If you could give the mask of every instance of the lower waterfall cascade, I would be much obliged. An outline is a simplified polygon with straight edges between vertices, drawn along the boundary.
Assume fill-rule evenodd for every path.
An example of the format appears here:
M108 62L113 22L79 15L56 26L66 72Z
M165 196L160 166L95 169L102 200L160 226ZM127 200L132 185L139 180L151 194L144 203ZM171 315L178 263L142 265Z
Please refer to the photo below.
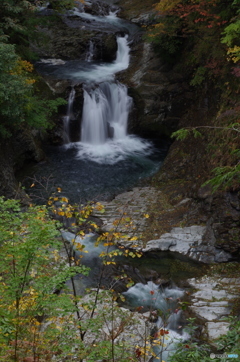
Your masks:
M84 88L84 100L82 120L82 128L81 141L84 143L88 143L94 145L104 144L110 138L117 140L121 139L127 136L127 124L129 111L133 100L127 95L127 87L120 83L111 83L105 82L100 84L98 88L88 91Z
M73 104L75 97L75 92L76 94L74 87L72 87L71 91L69 94L68 103L67 112L66 116L63 117L64 129L64 136L63 134L64 143L69 143L70 141L70 136L69 123L72 117L73 111Z

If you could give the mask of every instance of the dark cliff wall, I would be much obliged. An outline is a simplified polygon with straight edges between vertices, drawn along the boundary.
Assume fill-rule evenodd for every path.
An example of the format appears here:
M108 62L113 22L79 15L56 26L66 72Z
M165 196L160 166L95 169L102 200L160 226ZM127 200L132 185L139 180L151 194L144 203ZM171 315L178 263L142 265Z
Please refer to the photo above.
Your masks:
M0 142L0 194L8 198L14 198L23 200L27 200L26 194L17 181L15 176L16 172L20 170L26 163L32 161L39 162L44 159L44 154L40 146L39 138L39 134L35 134L35 133L28 130L23 130L17 132L10 137L6 139L1 139Z

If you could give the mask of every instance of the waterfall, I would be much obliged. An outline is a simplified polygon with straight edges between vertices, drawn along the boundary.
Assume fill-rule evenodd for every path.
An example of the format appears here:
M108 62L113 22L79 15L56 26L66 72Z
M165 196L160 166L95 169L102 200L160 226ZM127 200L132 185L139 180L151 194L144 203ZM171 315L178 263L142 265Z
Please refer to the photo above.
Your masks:
M129 52L130 49L127 42L128 37L127 35L124 37L119 37L117 38L117 42L118 46L116 59L114 63L120 67L122 69L120 70L125 69L128 67L129 63L129 57L130 59Z
M89 44L89 48L87 53L86 56L85 60L88 62L91 62L93 60L94 52L94 43L90 40Z
M129 111L132 103L131 99L128 95L126 86L117 82L103 82L97 88L88 90L85 86L84 93L84 100L82 120L81 141L84 143L88 143L94 145L104 144L110 138L117 140L124 138L127 134L127 124ZM127 68L129 64L129 47L127 43L127 36L123 37L118 37L117 40L118 47L115 61L111 64L97 66L96 70L101 77L104 71L107 77L110 74L114 74L119 71Z
M106 141L107 137L107 123L105 120L105 116L107 116L107 100L103 93L102 93L98 87L96 90L89 93L84 89L84 104L83 109L81 138L82 142L86 143L90 143L94 145L102 144Z
M128 96L126 86L122 84L105 82L99 85L99 87L93 90L88 91L84 88L84 103L83 108L81 140L84 143L88 143L94 145L104 144L110 138L117 140L124 138L127 134L127 124L129 111L131 107L132 101L131 97Z
M69 143L70 141L70 136L69 123L70 121L73 117L73 103L75 99L75 90L73 86L69 95L68 101L67 112L66 116L63 117L64 127L64 143Z
M75 85L78 81L83 83L83 93L84 99L81 124L81 141L69 144L77 149L77 159L90 160L102 164L114 164L128 158L141 160L153 153L153 147L151 142L142 139L136 136L127 134L129 112L132 106L132 98L128 96L127 87L114 79L116 73L128 68L130 59L129 51L128 36L126 35L122 37L117 37L117 50L115 62L97 64L92 61L84 63L80 69L68 68L68 64L61 65L61 73L74 80ZM72 111L72 105L74 100L75 92L73 88L69 96L68 111L64 119L64 129L66 134L65 143L70 143L71 139L69 132L69 123L71 119Z

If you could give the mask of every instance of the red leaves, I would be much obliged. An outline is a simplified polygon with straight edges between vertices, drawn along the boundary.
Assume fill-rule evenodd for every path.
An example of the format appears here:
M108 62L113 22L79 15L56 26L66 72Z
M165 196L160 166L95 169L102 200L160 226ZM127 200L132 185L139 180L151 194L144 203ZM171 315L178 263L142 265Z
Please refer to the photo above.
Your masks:
M138 347L135 351L135 354L138 359L140 357L142 353L140 349Z
M216 0L206 1L202 0L201 2L195 3L182 4L182 3L178 4L168 11L168 15L176 15L180 18L185 20L190 26L190 22L195 24L200 23L205 23L207 28L211 28L215 26L220 26L225 23L221 20L220 16L215 13Z
M156 339L161 336L163 336L169 334L169 331L164 329L160 329L159 331L154 334L154 338L156 338Z
M169 334L169 331L168 330L160 329L159 331L159 335L162 336L166 334Z

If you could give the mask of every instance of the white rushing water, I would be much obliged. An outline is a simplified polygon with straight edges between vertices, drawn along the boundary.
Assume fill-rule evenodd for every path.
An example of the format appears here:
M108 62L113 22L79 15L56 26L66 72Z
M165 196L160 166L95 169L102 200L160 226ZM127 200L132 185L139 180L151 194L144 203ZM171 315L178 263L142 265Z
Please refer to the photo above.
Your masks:
M114 250L115 247L112 247L106 246L102 243L96 243L97 241L97 235L92 233L86 234L84 237L78 236L68 231L61 231L61 232L63 239L67 241L72 244L76 255L81 257L81 259L85 258L86 259L94 259L99 256L100 253L105 252L105 253ZM79 246L83 246L82 251L80 251Z
M126 86L120 83L109 82L105 82L100 84L98 88L89 91L84 89L84 100L82 120L82 132L81 141L78 145L78 158L92 160L99 163L104 163L113 164L131 156L133 157L150 155L152 152L152 144L138 137L127 134L128 117L132 104L132 98L128 96Z
M118 11L109 11L109 15L93 15L84 11L84 6L77 8L76 7L69 11L67 15L72 15L77 16L83 20L84 21L92 22L90 23L93 24L111 25L115 26L117 28L122 27L129 31L136 31L138 27L134 24L128 23L124 20L118 17L117 16Z
M128 91L126 86L114 80L114 74L129 67L129 46L127 40L127 36L117 38L118 49L115 62L108 64L95 65L91 72L76 72L76 77L83 77L88 78L84 87L84 100L82 117L81 136L81 141L73 145L78 148L77 158L81 159L85 159L94 161L98 163L113 164L129 157L137 157L148 156L154 151L151 143L138 137L127 134L128 118L132 105L132 98L128 96ZM97 87L96 82L100 84Z
M177 343L188 339L189 335L184 331L180 325L181 311L177 309L177 304L180 299L184 295L184 291L176 287L172 287L162 288L150 281L146 284L138 283L130 288L125 292L123 294L130 305L134 307L143 307L147 308L151 311L160 310L162 317L158 317L156 324L157 330L163 330L169 332L161 337L161 335L155 338L160 338L160 344L154 347L154 352L157 357L152 359L155 362L163 360L167 361L169 355L174 353Z
M67 112L66 116L63 117L64 127L64 143L68 143L70 142L69 129L69 123L73 115L73 104L75 97L75 92L76 94L74 87L72 87L72 89L69 95L68 102Z
M117 73L128 68L130 59L129 52L130 49L127 41L128 37L127 35L124 37L118 37L117 40L118 49L117 50L116 59L114 62L110 63L92 64L91 69L85 69L78 71L71 71L70 77L76 80L81 79L85 81L85 83L89 83L93 82L96 83L100 83L106 81L114 81L115 77L113 76Z
M94 145L100 145L106 143L110 135L113 140L119 140L126 137L127 133L127 124L129 111L133 100L128 95L126 86L119 83L110 83L106 82L99 85L99 87L91 91L84 90L84 102L82 120L82 135L81 139L83 143L88 143Z
M86 60L87 62L91 62L93 60L94 54L94 45L93 41L90 40L89 45L89 49L86 55L85 61Z

